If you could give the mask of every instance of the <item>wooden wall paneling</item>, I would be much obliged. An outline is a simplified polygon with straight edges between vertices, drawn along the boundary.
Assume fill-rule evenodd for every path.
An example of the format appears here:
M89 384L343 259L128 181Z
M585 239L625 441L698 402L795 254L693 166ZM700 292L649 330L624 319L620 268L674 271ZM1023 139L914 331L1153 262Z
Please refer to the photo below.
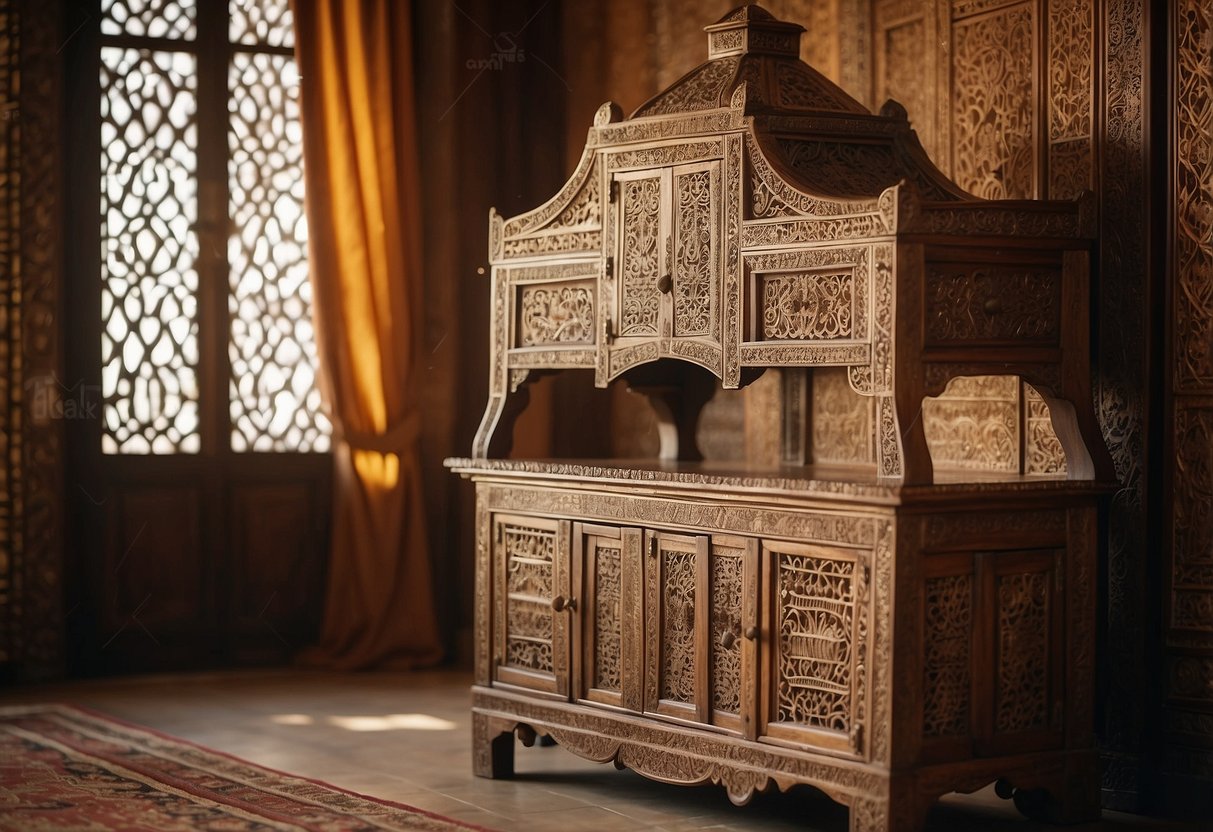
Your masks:
M1213 463L1213 290L1213 49L1213 9L1199 0L1182 0L1170 6L1171 18L1167 22L1167 81L1173 103L1167 126L1170 161L1168 183L1171 193L1166 266L1169 301L1167 442L1165 486L1170 510L1163 621L1164 663L1160 799L1206 819L1213 810Z
M231 539L227 572L232 595L222 615L228 631L227 648L238 664L283 662L314 641L320 625L319 611L324 610L324 583L331 498L327 488L316 486L325 480L315 477L301 477L297 483L269 482L239 482L232 485L228 493Z

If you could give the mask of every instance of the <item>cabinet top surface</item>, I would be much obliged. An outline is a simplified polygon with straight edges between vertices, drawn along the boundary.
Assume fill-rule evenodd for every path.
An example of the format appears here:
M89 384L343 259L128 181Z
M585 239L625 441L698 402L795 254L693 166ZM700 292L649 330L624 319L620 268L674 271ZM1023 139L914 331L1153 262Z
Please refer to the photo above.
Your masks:
M904 505L946 500L953 503L967 494L983 502L995 497L1049 499L1091 496L1111 491L1111 486L1102 483L1041 476L992 476L975 481L973 471L958 473L953 481L945 471L937 472L935 484L912 486L880 481L874 472L839 466L756 466L743 463L663 462L659 460L536 460L447 458L445 466L473 480L497 479L536 484L552 482L567 488L572 481L586 488L640 492L653 488L675 492L713 492L734 496L818 499L874 505Z

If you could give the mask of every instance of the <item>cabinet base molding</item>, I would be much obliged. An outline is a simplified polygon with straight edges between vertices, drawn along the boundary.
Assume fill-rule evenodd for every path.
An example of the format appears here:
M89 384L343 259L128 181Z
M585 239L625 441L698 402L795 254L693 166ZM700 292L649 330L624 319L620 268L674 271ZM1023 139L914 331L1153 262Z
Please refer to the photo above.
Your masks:
M629 769L648 778L677 785L723 785L732 803L745 806L756 793L808 784L850 809L850 832L917 830L924 827L927 813L938 798L950 792L972 793L994 782L1022 797L1021 809L1055 822L1076 823L1098 820L1098 755L1093 751L1058 751L1008 756L997 759L922 767L901 771L792 749L573 703L539 702L528 696L476 685L473 689L473 763L476 776L506 780L514 775L514 742L530 746L538 735L552 738L561 747L585 759Z

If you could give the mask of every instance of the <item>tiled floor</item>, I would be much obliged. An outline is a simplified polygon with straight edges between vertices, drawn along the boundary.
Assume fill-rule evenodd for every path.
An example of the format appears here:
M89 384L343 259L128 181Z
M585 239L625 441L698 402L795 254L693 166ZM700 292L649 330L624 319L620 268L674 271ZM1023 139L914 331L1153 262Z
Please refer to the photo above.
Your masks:
M847 810L809 789L759 796L746 808L733 807L719 787L685 788L656 783L613 767L586 762L556 747L517 748L517 778L509 782L478 779L470 774L469 676L455 672L347 675L286 671L112 679L0 691L0 703L60 701L83 705L271 767L386 799L402 802L499 830L542 832L664 830L785 830L833 832L847 829ZM1047 828L1025 822L1012 807L987 790L972 796L949 796L931 813L930 830L1025 831ZM1183 830L1196 828L1108 812L1103 823L1069 828L1076 830Z

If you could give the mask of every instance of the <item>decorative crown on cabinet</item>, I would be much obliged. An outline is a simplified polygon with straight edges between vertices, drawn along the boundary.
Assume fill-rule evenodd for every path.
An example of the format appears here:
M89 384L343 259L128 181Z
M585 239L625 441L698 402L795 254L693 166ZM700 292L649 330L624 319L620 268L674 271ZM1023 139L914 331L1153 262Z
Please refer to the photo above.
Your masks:
M577 169L557 195L535 210L507 219L491 211L492 315L490 401L474 443L473 457L499 456L510 439L507 400L536 369L591 368L600 388L642 364L670 358L705 367L731 389L766 367L845 367L852 390L875 401L877 475L884 480L931 483L931 460L918 412L924 395L939 395L951 378L966 375L1017 374L1044 394L1073 479L1111 478L1112 470L1092 413L1088 365L1089 254L1094 225L1093 202L987 201L966 194L929 161L899 104L889 101L876 116L798 58L801 26L776 20L758 6L744 6L708 28L709 59L625 119L611 102L599 108Z

